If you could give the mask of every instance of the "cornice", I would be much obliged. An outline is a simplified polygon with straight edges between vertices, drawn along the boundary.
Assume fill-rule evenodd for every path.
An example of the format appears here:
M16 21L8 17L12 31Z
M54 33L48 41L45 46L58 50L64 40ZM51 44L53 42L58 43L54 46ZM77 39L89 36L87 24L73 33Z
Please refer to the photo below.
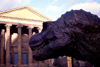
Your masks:
M10 19L15 20L28 21L33 22L31 21L42 22L47 22L45 21L38 20L30 19L22 18L14 17L2 16L0 16L0 18Z
M41 27L42 25L33 24L29 24L17 23L5 21L0 21L0 24L7 24L18 25L29 26L37 27Z

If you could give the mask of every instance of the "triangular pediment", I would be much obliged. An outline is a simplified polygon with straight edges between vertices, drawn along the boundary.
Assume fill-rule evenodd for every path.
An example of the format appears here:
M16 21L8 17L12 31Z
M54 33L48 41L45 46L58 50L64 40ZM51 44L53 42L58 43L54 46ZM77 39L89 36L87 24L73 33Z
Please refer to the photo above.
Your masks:
M4 11L0 12L0 16L12 18L16 18L25 19L33 20L46 21L50 21L52 20L48 18L35 10L27 6L25 6L17 8Z

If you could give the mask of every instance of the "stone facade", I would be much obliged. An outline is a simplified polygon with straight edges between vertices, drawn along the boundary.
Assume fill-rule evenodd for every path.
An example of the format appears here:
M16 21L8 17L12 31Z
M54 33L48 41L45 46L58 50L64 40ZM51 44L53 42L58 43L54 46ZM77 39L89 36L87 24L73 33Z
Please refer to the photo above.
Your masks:
M17 8L4 11L1 11L0 14L0 33L1 31L0 38L0 67L6 67L4 66L9 67L60 67L58 66L62 67L61 65L65 65L64 67L72 67L73 64L73 67L83 67L82 65L86 64L87 63L88 66L90 64L86 62L84 62L78 61L74 59L73 58L73 61L71 57L62 57L54 59L51 59L43 61L37 61L32 58L32 53L33 55L35 51L31 51L31 50L28 43L29 38L36 33L37 33L41 32L42 28L42 23L45 21L52 21L52 20L41 14L35 10L27 6L22 6L24 7L19 7ZM91 65L87 67L92 67ZM27 62L22 62L25 61ZM86 67L85 65L84 67Z

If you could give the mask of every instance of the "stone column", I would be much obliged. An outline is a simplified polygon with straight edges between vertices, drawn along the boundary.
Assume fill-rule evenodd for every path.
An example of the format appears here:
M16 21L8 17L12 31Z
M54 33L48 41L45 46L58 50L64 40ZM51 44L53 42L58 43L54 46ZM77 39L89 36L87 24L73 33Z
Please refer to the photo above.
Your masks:
M21 43L22 39L21 34L21 28L24 26L20 25L19 25L17 26L18 30L18 67L22 67L22 56L21 52L22 53L21 49L22 41Z
M32 58L33 60L32 55L32 51L29 45L28 46L28 63L29 67L33 66L32 65ZM32 30L33 26L29 27L28 26L29 34L29 39L32 35Z
M7 24L5 25L6 27L6 66L9 67L10 67L10 47L11 41L10 38L11 40L10 35L10 26L11 28L12 24Z
M2 29L1 34L1 43L0 47L1 45L0 53L1 57L0 55L0 66L3 66L4 64L4 52L5 40L5 31L6 30Z

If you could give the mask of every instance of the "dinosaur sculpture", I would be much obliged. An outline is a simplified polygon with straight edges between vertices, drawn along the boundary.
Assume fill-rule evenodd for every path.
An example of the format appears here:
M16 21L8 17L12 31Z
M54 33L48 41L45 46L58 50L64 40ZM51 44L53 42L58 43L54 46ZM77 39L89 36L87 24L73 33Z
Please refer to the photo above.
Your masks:
M52 58L56 58L60 56L71 56L78 60L88 61L89 62L95 66L96 67L100 67L100 18L97 17L99 16L94 15L89 12L87 12L81 9L82 10L72 10L68 12L67 12L61 16L62 17L55 21L51 21L45 22L43 24L43 29L41 33L38 33L34 35L33 34L29 40L29 46L30 46L32 50L38 50L33 56L34 59L40 61L40 60L44 60Z

